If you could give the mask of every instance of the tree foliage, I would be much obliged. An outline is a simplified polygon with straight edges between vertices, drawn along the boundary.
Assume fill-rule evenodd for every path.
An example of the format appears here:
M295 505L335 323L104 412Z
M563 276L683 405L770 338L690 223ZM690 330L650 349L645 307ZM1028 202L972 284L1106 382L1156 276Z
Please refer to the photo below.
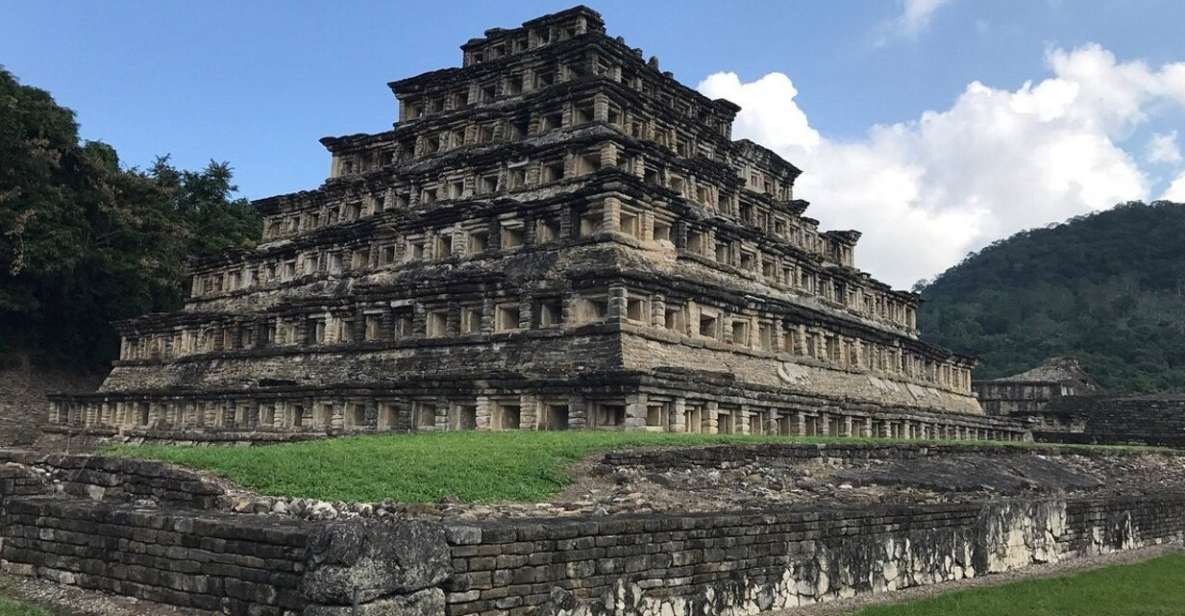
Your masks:
M1076 356L1105 387L1119 391L1157 391L1185 388L1185 238L1185 204L1133 202L1048 227L1021 232L966 257L963 261L920 288L925 301L919 314L923 337L945 346L981 356L976 376L990 379L1024 371L1055 355Z
M175 309L181 306L185 256L212 254L233 246L249 246L258 238L260 222L255 211L244 199L236 199L230 165L213 161L202 171L177 170L162 156L147 170L121 168L115 149L101 142L80 142L73 112L56 104L48 92L21 84L0 67L0 353L26 352L42 363L98 368L114 357L118 345L110 322L148 312Z

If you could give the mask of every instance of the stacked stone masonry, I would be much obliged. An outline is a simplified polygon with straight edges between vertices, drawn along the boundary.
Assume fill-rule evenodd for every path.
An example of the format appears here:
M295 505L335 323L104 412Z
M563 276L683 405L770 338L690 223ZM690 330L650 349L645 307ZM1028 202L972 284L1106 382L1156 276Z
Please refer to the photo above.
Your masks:
M494 523L452 532L454 576L448 581L448 615L516 616L529 614L582 615L632 614L659 615L754 613L1019 569L1030 565L1166 542L1180 543L1185 533L1184 497L1178 495L1155 498L949 504L925 506L888 506L812 511L774 511L736 514L621 516L599 519Z
M400 109L392 131L322 139L331 156L330 176L320 188L256 201L264 220L262 244L194 263L189 298L182 312L148 315L120 323L121 355L98 394L56 396L48 419L52 429L187 441L266 440L357 431L594 428L802 434L822 434L835 421L831 434L878 435L876 424L899 425L901 434L1020 438L1016 423L986 419L969 387L973 359L924 343L917 335L917 294L894 290L854 267L858 231L822 231L792 190L800 170L760 145L730 138L737 105L706 98L661 70L658 61L607 35L600 14L578 6L464 44L462 65L390 83ZM726 392L697 385L723 381Z
M1018 418L1032 430L1035 437L1047 442L1110 444L1137 444L1185 448L1185 396L1178 394L1155 394L1131 396L1111 396L1105 395L1061 397L1053 400L1040 411L1019 414Z
M231 614L276 615L301 610L306 603L298 590L304 566L307 529L304 524L243 516L186 511L174 514L151 510L139 510L129 505L112 505L46 496L8 500L4 516L3 566L6 572L40 577L64 583L162 603Z
M988 415L1001 416L1019 416L1043 411L1046 407L1064 397L1098 395L1102 388L1098 383L1081 365L1076 359L1069 357L1051 357L1035 368L1007 377L975 382L971 385L984 410Z
M4 450L0 480L0 570L167 604L238 616L413 616L626 615L711 616L777 609L997 573L1078 557L1185 541L1185 493L1080 498L1002 499L982 502L846 507L775 508L759 511L686 514L676 513L474 521L452 519L436 522L403 519L312 522L277 516L227 513L221 500L163 498L171 494L209 494L195 474L158 464L84 456L42 456ZM941 456L942 449L865 447L807 448L767 447L760 456ZM680 464L680 454L658 451L616 456L620 463ZM67 484L72 475L79 484L141 487L78 495L67 485L55 490L52 479ZM748 448L683 451L682 457L698 463L703 455L726 459ZM102 469L103 477L82 475L80 468ZM153 494L158 504L139 502L145 494Z
M47 494L51 483L57 486L64 494L98 500L125 502L148 499L166 506L199 509L216 509L222 505L225 488L213 480L198 473L156 461L106 456L49 454L13 449L0 449L0 469L14 476L24 477L24 482L36 484L38 488L21 494ZM6 490L3 494L14 493Z
M11 494L5 500L0 566L4 571L174 605L233 615L347 616L354 613L392 616L669 614L680 616L752 613L991 574L1077 557L1182 541L1185 536L1185 496L1177 494L1132 498L1022 501L692 515L670 514L458 524L345 522L324 524L190 510L165 511L61 497Z

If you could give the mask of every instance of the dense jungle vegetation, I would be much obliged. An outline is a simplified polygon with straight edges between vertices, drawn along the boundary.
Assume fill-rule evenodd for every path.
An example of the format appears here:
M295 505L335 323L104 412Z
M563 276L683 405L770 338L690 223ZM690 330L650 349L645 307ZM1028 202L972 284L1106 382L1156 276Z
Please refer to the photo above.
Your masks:
M1132 202L1045 228L1023 231L970 255L932 281L916 287L926 298L919 315L923 337L938 344L981 356L977 377L990 378L1013 374L1035 366L1052 355L1075 356L1109 390L1142 392L1185 389L1185 205L1162 202L1148 204Z
M103 369L118 353L118 341L110 322L150 312L177 309L183 297L183 270L186 256L216 253L229 248L250 246L259 237L258 215L245 199L236 198L230 164L212 161L203 170L179 170L163 155L149 169L123 168L114 147L97 141L81 141L74 112L57 104L47 91L21 84L12 74L0 67L0 368L19 354L29 355L37 363L91 370Z

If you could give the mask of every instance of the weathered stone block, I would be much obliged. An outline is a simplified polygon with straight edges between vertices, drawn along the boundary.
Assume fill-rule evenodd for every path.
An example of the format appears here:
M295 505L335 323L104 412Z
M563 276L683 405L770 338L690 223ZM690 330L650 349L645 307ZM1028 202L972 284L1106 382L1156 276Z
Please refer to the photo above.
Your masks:
M392 524L364 521L326 524L313 534L306 549L306 572L302 581L302 591L309 600L319 604L350 605L356 602L368 602L391 594L404 594L439 585L451 574L451 560L444 528L437 524L409 521Z
M475 526L453 525L446 526L447 537L450 544L458 546L480 544L482 541L482 532L481 528Z

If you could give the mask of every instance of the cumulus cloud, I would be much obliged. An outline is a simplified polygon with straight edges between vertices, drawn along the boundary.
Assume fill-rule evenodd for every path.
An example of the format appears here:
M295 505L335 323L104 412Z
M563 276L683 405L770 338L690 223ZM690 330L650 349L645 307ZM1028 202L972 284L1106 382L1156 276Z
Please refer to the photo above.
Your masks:
M1170 184L1170 185L1160 199L1179 203L1185 203L1185 171Z
M910 122L874 126L860 139L844 142L821 135L795 101L797 90L788 76L775 73L747 83L732 73L717 73L702 81L698 89L711 98L726 98L742 106L733 134L767 145L806 171L797 184L797 195L813 202L811 213L830 228L855 228L866 232L857 253L858 264L885 281L904 287L945 270L968 252L1022 229L1043 225L1128 200L1149 198L1152 182L1133 157L1119 145L1165 101L1185 102L1185 63L1153 69L1140 62L1120 62L1108 50L1092 45L1071 50L1051 50L1046 57L1051 76L1008 91L973 81L946 110L926 112ZM1185 174L1174 183L1169 194L1185 193Z
M706 93L728 92L726 98L745 109L734 121L734 132L746 135L761 135L765 146L774 149L782 149L797 146L813 147L820 142L820 134L809 125L806 115L793 101L798 93L789 77L780 73L771 73L755 81L743 84L736 73L715 73L700 83L699 89Z
M1146 158L1148 162L1155 164L1174 164L1182 162L1182 156L1176 141L1178 132L1174 130L1169 133L1159 133L1153 134L1146 147Z

